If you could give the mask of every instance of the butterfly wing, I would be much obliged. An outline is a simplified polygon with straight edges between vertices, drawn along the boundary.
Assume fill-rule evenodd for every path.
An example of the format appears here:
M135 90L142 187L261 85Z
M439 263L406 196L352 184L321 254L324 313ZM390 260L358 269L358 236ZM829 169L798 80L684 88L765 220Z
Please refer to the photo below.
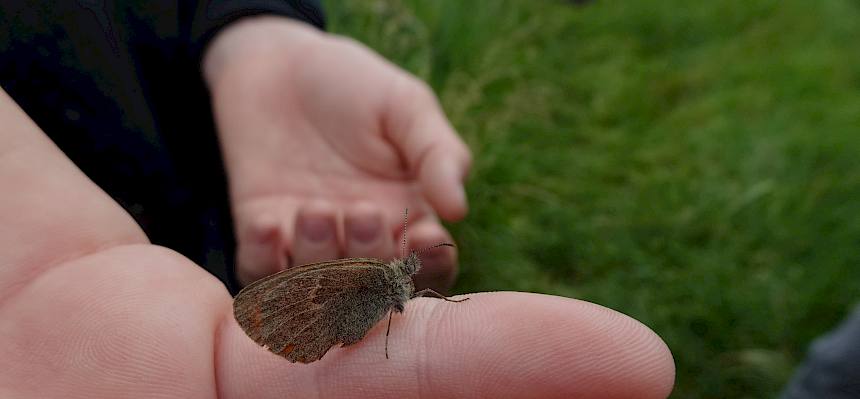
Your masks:
M380 320L391 306L390 300L392 289L387 274L390 270L386 265L374 259L349 259L343 261L325 262L291 269L255 282L238 294L234 302L234 313L239 324L254 341L293 362L308 363L319 359L335 344L351 344L363 338L367 331Z

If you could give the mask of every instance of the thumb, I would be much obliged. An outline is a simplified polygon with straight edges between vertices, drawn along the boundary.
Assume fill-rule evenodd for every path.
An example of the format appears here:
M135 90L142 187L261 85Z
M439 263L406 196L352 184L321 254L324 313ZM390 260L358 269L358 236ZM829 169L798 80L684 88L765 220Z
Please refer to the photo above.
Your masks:
M471 164L471 152L454 130L445 116L433 92L426 84L411 76L404 74L397 82L387 108L386 129L390 138L402 154L409 169L417 180L424 196L442 218L448 220L458 220L465 216L467 209L467 201L463 184Z

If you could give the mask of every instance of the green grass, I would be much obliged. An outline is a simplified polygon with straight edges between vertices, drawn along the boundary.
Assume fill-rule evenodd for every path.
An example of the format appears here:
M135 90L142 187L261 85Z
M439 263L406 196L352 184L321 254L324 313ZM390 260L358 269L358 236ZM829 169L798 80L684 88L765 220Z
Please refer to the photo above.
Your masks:
M598 1L582 8L558 1L391 0L360 2L327 2L331 30L357 38L432 84L451 120L475 153L475 164L468 188L472 212L464 222L450 226L461 248L462 272L457 291L523 290L575 297L605 305L637 318L661 335L673 351L678 371L674 398L775 397L813 339L834 326L860 297L860 5L857 1L739 0L716 2L659 1L625 2Z

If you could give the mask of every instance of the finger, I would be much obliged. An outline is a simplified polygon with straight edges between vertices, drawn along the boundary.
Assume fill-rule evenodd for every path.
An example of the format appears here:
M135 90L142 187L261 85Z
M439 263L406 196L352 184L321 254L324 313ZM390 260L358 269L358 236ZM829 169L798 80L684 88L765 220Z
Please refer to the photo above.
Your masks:
M454 243L450 235L435 217L425 217L412 223L408 227L408 234L409 248L413 251L424 251L419 255L423 265L414 278L417 289L432 288L438 291L445 292L453 285L457 272L457 247L440 247L427 250L428 248L441 243Z
M280 219L272 214L263 214L257 216L250 224L242 234L243 238L239 240L239 244L237 252L237 278L244 286L256 280L284 269L286 265L286 255L284 248L285 235Z
M458 151L450 147L458 147L453 144L449 146L438 144L427 150L426 155L417 167L419 183L424 195L440 216L445 220L454 221L462 219L466 214L468 209L464 183L472 159L467 150Z
M293 246L291 250L292 260L291 267L299 265L339 258L340 252L337 236L337 211L328 204L320 203L312 203L300 209L296 218Z
M394 243L392 237L386 233L386 225L383 213L378 208L366 203L360 203L347 210L344 219L344 226L347 257L368 257L380 259L387 259L394 256Z
M320 361L306 365L289 363L253 343L233 321L225 325L216 363L222 366L216 372L222 397L258 397L262 398L301 397L368 397L381 398L414 397L570 398L664 398L670 393L674 379L674 367L671 354L660 338L642 324L622 314L587 302L536 294L506 293L470 294L470 301L451 303L433 299L417 299L410 302L405 312L394 316L391 328L388 361L384 355L385 323L378 323L361 342L349 347L334 348Z
M445 220L458 220L465 216L467 209L467 200L463 186L463 182L471 165L471 155L467 147L456 133L446 118L431 89L425 84L409 76L400 79L389 107L388 116L385 120L387 133L403 154L410 170L415 173L425 196L439 215Z

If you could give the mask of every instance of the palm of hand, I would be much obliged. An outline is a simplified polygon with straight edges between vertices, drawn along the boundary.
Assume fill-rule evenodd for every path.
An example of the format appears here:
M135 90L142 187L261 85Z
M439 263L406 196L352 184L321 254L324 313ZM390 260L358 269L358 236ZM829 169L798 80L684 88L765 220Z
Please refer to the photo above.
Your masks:
M387 259L396 255L404 207L410 208L410 246L416 248L451 239L436 217L436 213L448 219L459 219L466 212L461 180L468 169L469 153L445 119L429 88L355 43L343 39L319 41L313 36L290 35L288 44L266 40L256 50L241 46L246 53L239 61L219 68L213 87L214 107L224 150L239 241L238 266L240 279L247 282L291 265L345 256L370 256ZM440 289L450 283L456 262L454 252L445 252L429 260L422 282ZM304 219L317 226L326 225L336 234L322 234L327 240L303 239ZM357 239L352 232L365 230L374 219L383 228L369 244ZM252 34L242 34L247 42L260 43ZM303 52L297 63L295 54L279 46Z

